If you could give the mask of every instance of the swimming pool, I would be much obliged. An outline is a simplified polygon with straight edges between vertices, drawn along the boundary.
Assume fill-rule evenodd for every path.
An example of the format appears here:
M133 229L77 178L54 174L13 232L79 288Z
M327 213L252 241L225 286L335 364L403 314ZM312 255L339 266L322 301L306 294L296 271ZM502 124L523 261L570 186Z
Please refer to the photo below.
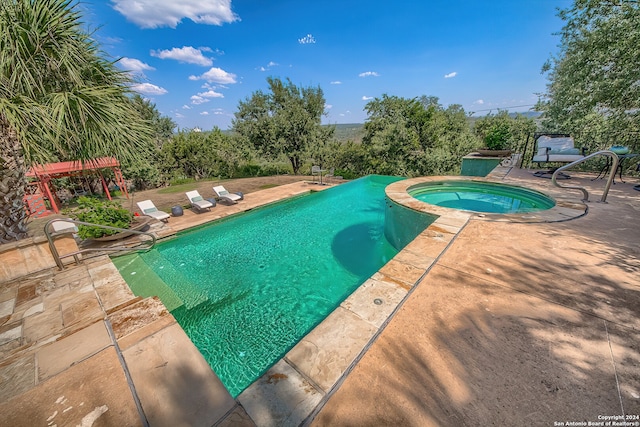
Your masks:
M150 252L115 258L114 263L137 296L159 296L234 397L255 380L339 305L344 299L388 261L415 236L408 235L392 245L385 237L385 186L401 179L393 177L370 176L323 191L258 209L182 234L176 239L158 244ZM426 215L423 230L431 219Z
M555 201L542 193L522 187L484 181L462 180L444 180L421 183L407 188L409 195L423 202L443 207L469 211L489 213L524 213L550 209L555 206Z

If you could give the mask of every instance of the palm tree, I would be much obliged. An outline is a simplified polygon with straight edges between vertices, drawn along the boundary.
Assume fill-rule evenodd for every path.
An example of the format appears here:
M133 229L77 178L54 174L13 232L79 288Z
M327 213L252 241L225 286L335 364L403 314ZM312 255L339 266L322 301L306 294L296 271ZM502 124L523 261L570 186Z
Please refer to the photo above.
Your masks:
M22 201L26 187L25 168L35 163L53 160L87 160L101 156L114 156L122 160L130 158L150 135L149 126L136 111L129 97L130 77L116 68L114 61L109 61L91 37L83 28L77 5L68 0L1 0L0 8L0 244L26 237L26 212Z

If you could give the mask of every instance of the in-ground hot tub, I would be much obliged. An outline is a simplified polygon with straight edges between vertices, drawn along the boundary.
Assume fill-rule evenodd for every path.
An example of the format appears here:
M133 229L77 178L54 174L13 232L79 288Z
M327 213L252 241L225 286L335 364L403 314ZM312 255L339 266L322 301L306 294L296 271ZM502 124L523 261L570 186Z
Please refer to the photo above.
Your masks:
M477 219L514 222L549 222L564 221L577 218L586 214L588 210L586 204L570 194L551 192L552 196L530 188L517 185L510 185L503 181L498 182L489 178L472 178L461 176L434 176L411 178L388 185L385 190L389 206L397 206L436 216L438 224L460 224L472 217Z
M488 213L496 213L500 214L533 212L553 208L556 204L554 200L540 192L523 187L492 182L471 180L439 180L417 184L407 189L408 194L421 201L437 206L461 210Z

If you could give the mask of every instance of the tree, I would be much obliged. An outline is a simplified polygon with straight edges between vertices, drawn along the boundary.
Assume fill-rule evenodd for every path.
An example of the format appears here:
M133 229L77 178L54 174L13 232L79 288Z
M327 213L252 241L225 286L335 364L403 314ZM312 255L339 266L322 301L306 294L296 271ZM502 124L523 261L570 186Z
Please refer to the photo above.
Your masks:
M357 143L351 140L344 142L334 141L329 144L329 156L328 161L335 166L335 173L342 176L346 179L353 179L365 175L367 170L367 154L361 142Z
M135 108L143 119L150 125L153 133L153 141L158 149L162 148L163 144L172 137L176 124L170 117L162 116L155 104L139 95L140 94L134 94L131 100Z
M169 179L193 178L198 179L213 177L233 177L241 161L248 159L248 154L239 147L234 145L230 136L223 133L217 126L210 132L181 131L164 144L161 151L163 171Z
M415 167L416 154L421 147L420 142L420 131L417 118L423 110L419 102L415 99L409 99L383 94L382 98L376 98L365 105L365 111L369 114L364 126L365 132L363 139L363 144L367 149L370 172L389 175L410 175Z
M525 147L528 137L536 131L536 124L534 119L528 118L521 114L511 115L505 110L499 110L497 114L489 114L476 120L474 124L473 130L476 136L484 141L487 134L492 133L505 134L507 137L508 148L518 152L524 152Z
M376 173L411 176L454 173L459 169L462 157L472 151L478 144L477 140L471 133L466 121L466 115L461 106L453 104L445 109L439 103L437 97L425 96L410 99L384 95L380 98L375 98L364 107L368 114L363 142L367 156L368 168L367 173Z
M325 143L333 134L334 128L321 126L321 118L324 113L325 100L321 88L305 87L299 88L288 79L283 83L280 79L269 77L268 81L270 93L265 93L261 91L254 92L251 97L239 103L238 109L232 122L233 130L238 133L241 139L249 143L267 157L275 159L282 155L286 156L291 164L294 174L298 174L304 158L314 146Z
M141 142L149 137L148 127L140 118L127 95L129 79L127 75L117 70L113 62L106 59L96 44L82 28L81 16L70 0L3 0L0 9L0 193L1 205L0 242L6 242L26 237L26 212L22 201L26 188L25 167L35 162L53 159L72 159L87 160L97 156L114 155L122 160L132 156Z
M131 99L134 107L142 118L150 127L152 131L152 138L148 139L147 149L131 160L123 163L123 173L128 179L132 180L135 188L143 190L150 187L157 187L161 182L160 171L158 165L160 161L161 155L160 151L165 143L171 139L174 130L177 125L171 118L161 115L155 104L146 99L142 98L139 94L135 94Z
M164 173L168 175L170 179L192 178L197 180L211 176L213 163L216 161L213 145L207 143L207 134L203 132L185 131L180 131L168 142L164 144L162 149L163 159L162 165Z
M600 145L618 143L632 144L637 141L640 128L640 67L640 2L633 0L575 0L572 7L559 11L559 17L566 22L560 33L561 37L560 53L546 62L541 71L549 72L547 90L536 108L544 113L543 125L546 130L568 132L585 142L594 141Z

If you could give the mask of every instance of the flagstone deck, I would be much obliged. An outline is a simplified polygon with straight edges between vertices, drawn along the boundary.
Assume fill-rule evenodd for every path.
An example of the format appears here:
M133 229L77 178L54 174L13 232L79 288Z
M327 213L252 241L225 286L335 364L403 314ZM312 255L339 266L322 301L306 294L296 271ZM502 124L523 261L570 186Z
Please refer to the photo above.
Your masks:
M88 259L59 273L48 260L38 265L32 253L1 250L0 279L0 425L240 425L445 425L514 424L553 425L553 421L584 420L597 421L597 414L640 414L640 288L639 227L640 193L632 188L634 183L616 184L611 191L608 204L589 203L587 215L577 193L551 188L550 181L532 177L530 171L499 168L491 178L536 188L563 200L562 217L521 223L457 212L442 212L438 220L362 286L267 373L234 400L158 299L135 298L107 256ZM219 206L202 215L189 212L153 229L163 235L321 187L299 182L249 194L236 206ZM589 186L598 198L604 183L576 176L575 181Z

